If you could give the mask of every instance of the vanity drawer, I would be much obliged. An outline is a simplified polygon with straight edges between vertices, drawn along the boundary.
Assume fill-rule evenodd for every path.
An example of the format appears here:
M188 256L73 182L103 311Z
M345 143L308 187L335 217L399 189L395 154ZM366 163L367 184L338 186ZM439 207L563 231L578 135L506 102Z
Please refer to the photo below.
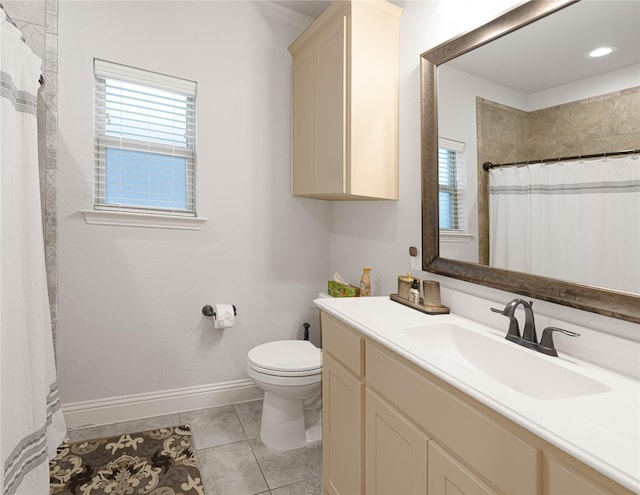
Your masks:
M322 339L324 352L328 352L339 361L348 369L355 374L360 377L364 376L364 338L349 328L344 324L327 313L322 312L321 317Z
M410 363L404 363L376 346L366 343L366 367L367 385L374 388L393 403L440 444L444 446L500 490L506 493L539 493L538 460L538 450L517 437L495 421L474 409L470 404L446 385L424 371L411 367Z

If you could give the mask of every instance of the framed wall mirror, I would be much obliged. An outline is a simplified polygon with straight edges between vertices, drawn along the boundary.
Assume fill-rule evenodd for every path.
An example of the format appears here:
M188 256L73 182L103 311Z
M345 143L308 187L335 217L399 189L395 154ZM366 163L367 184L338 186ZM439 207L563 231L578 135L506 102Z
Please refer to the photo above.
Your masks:
M479 28L421 54L422 186L423 270L640 324L640 199L640 113L640 1L528 1ZM497 173L490 172L484 162L511 166L517 176L529 174L528 169L557 163L594 168L594 160L604 161L606 170L620 170L618 156L626 160L632 178L601 177L588 184L590 200L595 198L595 212L582 219L569 218L565 227L554 213L564 210L589 212L589 207L545 203L550 191L583 189L584 178L577 189L554 176L538 199L543 201L536 211L550 209L552 230L548 234L523 233L520 226L529 222L518 208L508 205L503 216L497 215L496 191L501 191ZM465 201L451 201L450 180L439 175L449 151L453 157L460 149L466 182ZM510 251L509 260L534 246L541 257L551 260L548 269L532 261L512 265L500 260L501 246ZM593 42L582 35L598 32L612 47L615 56L593 61L586 55ZM620 206L619 197L627 201L620 215L599 207L606 202ZM599 195L624 183L627 188L604 200ZM607 239L600 252L591 249L595 239ZM576 261L577 274L565 273L565 266ZM584 239L561 236L567 231L577 231ZM462 220L451 221L458 209ZM497 216L507 222L498 227ZM600 232L601 224L612 230ZM574 63L563 56L575 56ZM578 195L569 192L571 202Z

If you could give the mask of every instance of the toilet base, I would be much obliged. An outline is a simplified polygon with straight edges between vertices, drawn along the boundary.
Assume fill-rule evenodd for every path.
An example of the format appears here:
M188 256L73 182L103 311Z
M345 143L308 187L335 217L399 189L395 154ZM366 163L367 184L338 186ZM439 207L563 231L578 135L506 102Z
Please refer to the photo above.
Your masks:
M306 428L305 433L307 444L311 444L319 442L322 440L322 430L321 425L317 424Z
M321 426L317 424L307 429L305 426L304 403L302 399L288 399L276 396L269 392L265 392L264 396L261 422L260 437L265 445L276 450L292 450L321 441Z

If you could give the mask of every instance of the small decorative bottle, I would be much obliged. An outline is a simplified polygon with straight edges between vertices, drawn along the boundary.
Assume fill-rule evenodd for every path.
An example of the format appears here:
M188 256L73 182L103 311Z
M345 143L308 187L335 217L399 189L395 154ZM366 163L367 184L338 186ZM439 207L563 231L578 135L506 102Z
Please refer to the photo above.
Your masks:
M413 279L412 285L410 290L409 291L409 301L414 304L419 304L420 300L419 283L418 279Z
M370 275L371 267L364 267L360 282L360 296L363 297L370 296L371 290L371 282Z

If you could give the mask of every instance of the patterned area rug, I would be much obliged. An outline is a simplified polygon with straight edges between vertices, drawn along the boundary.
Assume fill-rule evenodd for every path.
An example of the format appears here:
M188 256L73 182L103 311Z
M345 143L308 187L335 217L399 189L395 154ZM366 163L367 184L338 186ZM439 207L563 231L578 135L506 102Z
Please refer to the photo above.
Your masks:
M192 445L191 431L187 425L97 439L63 444L59 447L57 456L50 462L50 495L204 495L201 477Z

